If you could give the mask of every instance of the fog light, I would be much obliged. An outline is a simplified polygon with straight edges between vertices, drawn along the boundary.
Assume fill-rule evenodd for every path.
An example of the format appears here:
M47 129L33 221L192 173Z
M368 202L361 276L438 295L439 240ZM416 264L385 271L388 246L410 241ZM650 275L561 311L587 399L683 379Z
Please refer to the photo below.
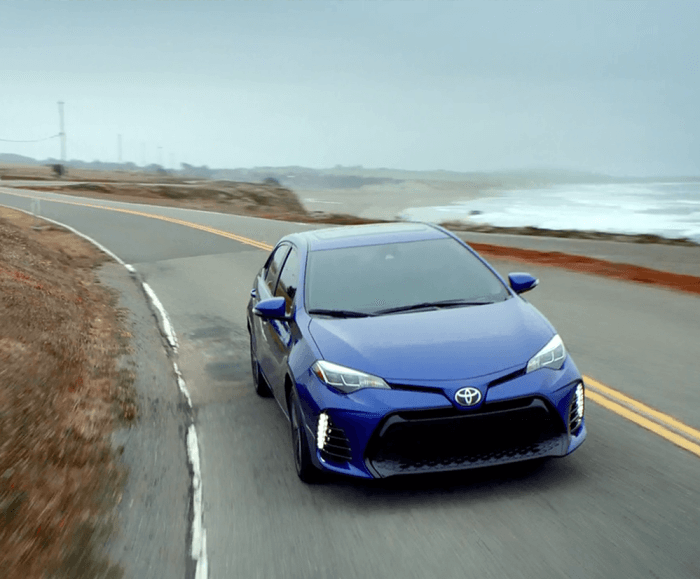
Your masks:
M317 429L317 448L322 451L327 441L329 427L329 419L328 415L324 412L319 415Z

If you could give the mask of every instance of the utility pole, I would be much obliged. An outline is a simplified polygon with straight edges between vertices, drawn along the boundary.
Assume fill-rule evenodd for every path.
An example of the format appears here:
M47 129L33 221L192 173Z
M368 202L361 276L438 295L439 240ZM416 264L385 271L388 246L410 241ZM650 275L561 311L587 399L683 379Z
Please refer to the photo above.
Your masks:
M122 135L118 133L118 161L120 165L122 162Z
M158 163L161 168L163 167L162 162L162 146L158 146Z
M142 141L141 145L142 145L141 149L142 155L142 166L145 167L146 165L146 157L145 146L145 142Z
M60 127L60 131L59 135L61 139L61 162L65 164L66 156L66 136L64 128L64 113L63 108L64 104L63 100L58 102L59 109Z

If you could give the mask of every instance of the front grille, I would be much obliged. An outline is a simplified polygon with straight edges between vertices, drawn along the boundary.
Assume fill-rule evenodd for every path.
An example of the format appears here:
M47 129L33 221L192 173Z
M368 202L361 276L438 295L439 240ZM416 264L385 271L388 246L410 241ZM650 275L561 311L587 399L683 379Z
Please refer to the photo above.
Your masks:
M399 474L463 469L522 460L564 453L568 442L566 426L555 411L543 400L536 397L493 404L493 411L483 407L479 412L467 413L447 409L404 412L390 415L376 432L369 443L366 458L369 467L381 477Z
M459 409L454 406L430 409L410 410L400 411L393 415L405 421L417 421L434 419L439 418L456 418L465 416L465 411L471 415L478 414L491 414L521 408L525 408L531 405L535 397L524 397L522 398L492 402L486 402L476 409Z
M497 379L493 380L488 384L488 388L499 385L512 380L518 377L522 376L526 374L526 368L522 368L518 370L510 373Z
M324 446L321 452L323 459L340 462L348 462L352 457L349 441L343 429L336 426L329 420Z

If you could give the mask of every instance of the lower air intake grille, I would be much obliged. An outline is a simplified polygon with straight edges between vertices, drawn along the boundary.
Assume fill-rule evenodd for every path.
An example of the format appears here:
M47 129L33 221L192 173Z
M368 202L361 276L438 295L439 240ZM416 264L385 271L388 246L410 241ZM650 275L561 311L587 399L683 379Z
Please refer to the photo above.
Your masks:
M529 399L524 406L513 404L511 409L505 405L494 412L483 411L476 413L441 416L434 411L425 411L424 417L418 412L412 412L410 417L395 414L388 417L377 431L370 442L366 456L368 464L374 472L383 477L399 474L464 469L555 455L561 455L565 452L569 437L565 425L555 410L541 399Z
M349 442L344 430L334 425L329 418L328 427L326 434L325 443L321 452L324 459L339 462L346 462L350 460L352 456Z

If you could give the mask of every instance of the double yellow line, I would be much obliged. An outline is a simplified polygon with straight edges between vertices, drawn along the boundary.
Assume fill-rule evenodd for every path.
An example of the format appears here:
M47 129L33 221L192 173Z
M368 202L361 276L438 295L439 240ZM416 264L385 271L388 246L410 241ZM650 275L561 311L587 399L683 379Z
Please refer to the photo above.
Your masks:
M19 197L36 198L46 201L117 212L149 218L176 224L188 227L217 235L255 247L264 250L269 251L274 247L268 244L211 227L179 219L130 209L112 207L108 206L49 198L11 192L5 192Z
M669 415L652 408L587 376L583 376L586 389L586 398L594 401L600 405L692 453L700 458L700 431L689 426Z
M634 399L603 384L588 376L583 376L586 389L586 399L591 400L620 416L650 431L699 457L700 457L700 431L689 426L671 416L654 409ZM6 191L10 194L22 197L38 198L48 201L124 213L163 221L195 229L223 237L267 251L274 247L269 244L207 226L175 218L128 209L51 198Z

